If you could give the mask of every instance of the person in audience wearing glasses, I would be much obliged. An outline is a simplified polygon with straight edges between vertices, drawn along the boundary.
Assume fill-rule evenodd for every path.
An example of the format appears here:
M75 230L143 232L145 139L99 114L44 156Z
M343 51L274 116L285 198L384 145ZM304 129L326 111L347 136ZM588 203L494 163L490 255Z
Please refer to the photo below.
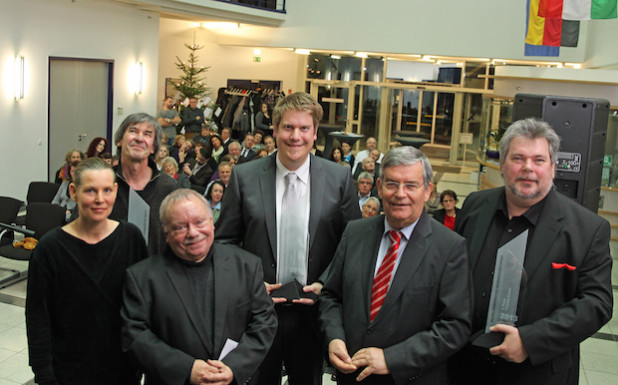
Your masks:
M358 176L357 185L359 205L362 211L363 204L372 196L372 190L374 183L374 179L373 175L367 172L363 172Z
M120 342L122 291L126 268L148 257L147 247L141 232L133 225L127 222L109 219L115 200L118 187L115 181L115 173L107 163L98 158L89 158L79 164L75 171L74 179L70 186L70 193L79 211L79 218L62 227L54 229L44 235L34 250L29 264L26 306L26 321L29 361L35 375L35 382L42 385L63 384L138 385L139 381L138 371L121 351Z
M399 147L388 152L383 160L378 183L378 192L383 201L385 214L349 223L344 233L324 280L320 304L320 323L331 364L337 369L338 384L448 384L446 360L467 342L471 323L471 290L465 241L462 237L434 221L424 211L424 205L431 191L432 170L427 157L414 147Z
M433 218L447 227L452 230L454 230L456 216L460 209L456 207L457 201L458 203L457 194L452 190L444 190L440 195L440 202L443 207L442 209L436 210L433 214Z
M66 221L69 222L73 212L76 207L76 202L71 199L70 188L70 184L74 181L74 177L75 171L80 162L81 161L74 161L71 165L70 171L69 175L70 177L68 181L63 181L58 190L51 203L59 205L66 208Z

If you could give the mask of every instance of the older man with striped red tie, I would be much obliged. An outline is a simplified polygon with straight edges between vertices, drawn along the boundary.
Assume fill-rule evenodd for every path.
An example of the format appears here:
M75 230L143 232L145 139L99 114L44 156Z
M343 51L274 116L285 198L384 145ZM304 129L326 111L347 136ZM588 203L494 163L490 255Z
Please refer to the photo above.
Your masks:
M385 214L351 222L345 231L325 280L320 305L320 326L325 337L330 361L337 370L337 379L340 384L350 384L360 382L364 384L448 384L446 359L462 347L468 339L471 325L471 308L470 283L465 240L429 217L424 210L424 204L431 194L433 173L425 155L413 147L402 147L392 150L384 157L377 185L379 194L383 201Z

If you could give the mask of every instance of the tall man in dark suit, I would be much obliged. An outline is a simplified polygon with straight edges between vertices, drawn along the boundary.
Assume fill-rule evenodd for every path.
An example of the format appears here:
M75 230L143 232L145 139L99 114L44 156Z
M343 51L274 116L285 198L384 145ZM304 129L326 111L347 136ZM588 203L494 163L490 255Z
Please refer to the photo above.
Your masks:
M123 298L122 348L133 356L146 374L146 384L200 384L207 383L228 384L234 379L238 385L248 382L269 349L276 331L277 323L273 305L264 288L262 270L258 258L235 246L213 244L214 230L212 215L207 201L194 190L180 189L167 196L161 205L160 216L168 247L164 255L155 255L128 269ZM229 347L234 349L225 355Z
M303 285L303 291L319 294L322 287L319 278L329 264L345 227L349 220L361 217L353 181L349 169L310 155L317 133L318 123L322 116L322 107L306 93L295 93L282 99L273 110L273 120L278 148L277 155L259 159L235 167L223 200L221 214L217 224L216 239L228 242L241 243L243 248L261 257L266 287L270 292L295 279ZM276 305L280 327L272 347L259 372L259 383L269 385L278 384L281 380L281 365L284 360L291 385L321 383L322 362L321 345L317 324L317 307L312 299L302 298L290 303ZM274 297L274 302L281 303L286 299Z
M466 343L469 334L471 311L470 282L465 240L433 220L424 211L424 204L431 194L433 172L425 155L413 147L401 147L392 150L384 157L378 183L378 192L383 201L385 214L349 223L325 279L320 304L320 324L328 346L329 359L338 372L337 381L344 384L364 383L369 384L447 384L446 359Z
M610 229L608 222L552 189L556 160L560 139L547 123L532 118L514 122L507 130L500 141L500 166L505 186L470 194L456 218L455 229L468 240L471 270L473 275L474 297L473 333L480 334L485 329L492 289L497 249L521 234L526 242L520 291L515 325L497 324L491 327L491 331L504 334L503 341L488 349L468 345L452 359L451 371L454 382L460 384L522 384L577 385L579 377L579 343L590 336L609 320L612 314L611 259L609 247Z

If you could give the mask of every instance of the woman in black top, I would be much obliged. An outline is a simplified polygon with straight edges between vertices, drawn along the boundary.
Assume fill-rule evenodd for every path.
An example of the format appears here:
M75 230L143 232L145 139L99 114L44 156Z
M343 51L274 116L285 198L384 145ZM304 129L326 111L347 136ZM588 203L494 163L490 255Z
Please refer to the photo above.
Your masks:
M256 114L255 121L255 128L260 130L264 133L263 136L264 137L273 135L273 125L272 120L271 111L267 103L261 103L261 111Z
M120 343L122 289L126 268L147 257L147 248L141 232L132 224L108 219L114 205L117 191L114 172L108 164L99 158L89 158L81 163L75 171L74 181L70 185L71 198L77 202L79 216L76 220L62 227L50 231L41 239L34 251L29 265L26 307L26 322L29 351L29 361L35 375L35 380L39 385L56 384L139 384L139 372L121 352Z

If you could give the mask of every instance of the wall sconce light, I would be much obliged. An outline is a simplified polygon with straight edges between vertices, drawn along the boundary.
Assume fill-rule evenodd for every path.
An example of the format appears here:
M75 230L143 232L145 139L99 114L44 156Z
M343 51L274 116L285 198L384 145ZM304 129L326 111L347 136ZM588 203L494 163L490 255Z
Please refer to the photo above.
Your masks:
M25 79L25 61L24 56L16 56L15 59L14 85L14 96L16 101L22 100L24 99Z
M144 90L144 66L143 62L136 62L133 66L133 74L132 78L133 86L133 90L136 95L142 94Z

